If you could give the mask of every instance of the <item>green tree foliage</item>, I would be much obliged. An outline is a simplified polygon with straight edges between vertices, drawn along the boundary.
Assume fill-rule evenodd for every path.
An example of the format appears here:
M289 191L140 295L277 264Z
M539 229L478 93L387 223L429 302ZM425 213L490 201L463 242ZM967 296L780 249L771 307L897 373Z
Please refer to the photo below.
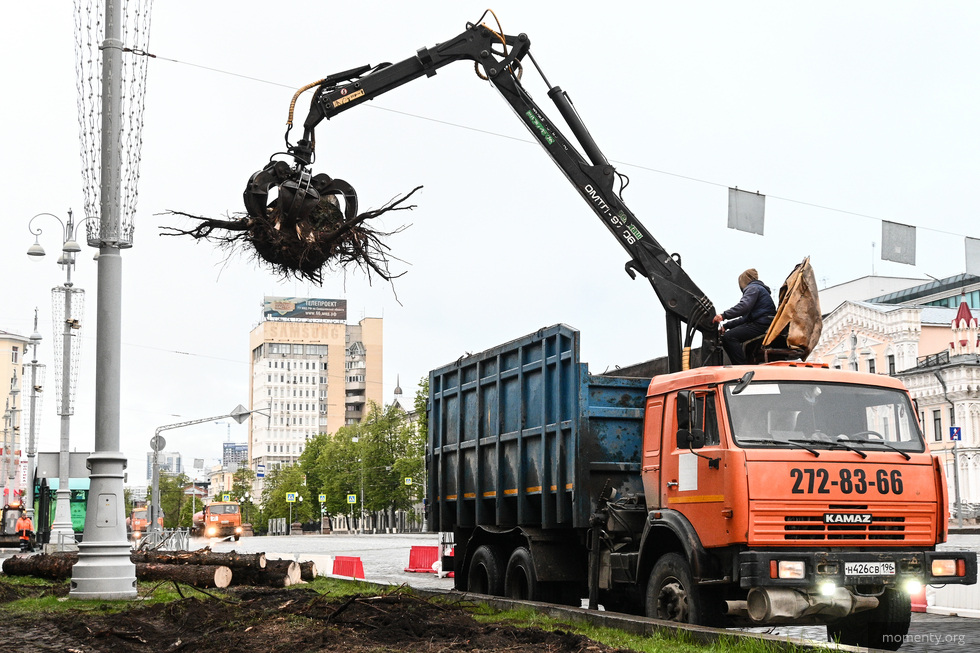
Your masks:
M190 481L186 474L181 473L177 475L161 474L159 480L160 503L164 514L164 528L169 529L190 527L192 515L191 497L184 494L184 489L189 485Z
M324 505L328 514L362 511L373 512L388 510L406 510L420 500L423 492L422 481L424 473L424 439L409 421L405 413L394 404L382 408L372 402L367 418L358 424L344 426L331 436L322 434L310 440L300 458L300 465L305 473L314 498L321 493L327 496ZM347 496L356 494L357 500L354 504L347 503ZM411 484L406 484L406 479L411 479Z
M231 492L233 500L240 501L243 518L246 521L250 520L255 513L256 515L255 504L259 497L251 497L252 485L255 479L255 472L247 466L243 465L233 474L233 484Z
M289 518L291 511L292 522L305 522L312 521L315 503L306 482L304 473L299 465L293 465L270 470L266 475L262 497L263 515L264 519L280 518ZM287 493L295 492L304 499L301 503L297 500L291 504L286 501Z

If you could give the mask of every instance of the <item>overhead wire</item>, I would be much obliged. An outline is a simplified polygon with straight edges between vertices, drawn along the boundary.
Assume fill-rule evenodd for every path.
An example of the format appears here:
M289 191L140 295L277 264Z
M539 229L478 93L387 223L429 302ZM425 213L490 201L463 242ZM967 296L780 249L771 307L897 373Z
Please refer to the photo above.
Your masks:
M388 108L372 103L365 106L378 110L465 130L533 145L539 144L535 141L447 120L433 118L410 112ZM295 90L296 86L268 80L221 69L184 61L147 52L136 52L136 54L180 65L184 65L274 86ZM608 159L612 163L627 166L653 173L722 188L730 188L731 185L622 160ZM877 216L787 197L765 193L768 198L880 222L889 220ZM920 225L910 225L924 231L965 238L966 234ZM506 48L506 40L502 33L498 33L491 29L502 41Z

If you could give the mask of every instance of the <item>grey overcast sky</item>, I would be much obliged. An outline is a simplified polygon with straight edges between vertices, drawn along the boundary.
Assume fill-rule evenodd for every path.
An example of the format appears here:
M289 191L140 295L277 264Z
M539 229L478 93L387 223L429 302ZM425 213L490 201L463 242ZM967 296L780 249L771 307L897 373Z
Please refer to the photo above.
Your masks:
M381 227L412 226L388 241L403 276L392 287L356 272L327 277L321 287L278 278L261 265L201 243L159 236L159 224L184 224L162 213L170 209L217 217L240 210L244 184L282 145L287 108L295 88L364 63L395 62L456 35L491 6L508 34L525 32L549 81L568 92L605 155L631 179L625 202L668 251L681 253L685 269L721 310L737 301L737 273L751 266L775 289L797 261L809 254L822 287L870 274L939 278L964 271L964 236L980 236L975 220L980 162L980 4L965 1L677 2L515 1L340 2L224 0L157 0L152 13L142 159L134 248L124 253L122 449L130 458L130 483L142 481L149 438L159 425L223 414L248 400L248 332L260 319L264 294L348 299L349 319L384 317L384 399L390 402L397 377L409 398L429 369L557 322L582 330L583 357L595 372L664 354L664 313L650 286L623 273L626 255L494 91L468 64L455 64L320 125L316 171L349 180L369 209L422 184L415 211L387 215ZM0 329L29 336L35 305L41 311L41 362L54 365L50 288L65 280L53 257L30 264L28 220L39 212L82 214L72 2L36 0L4 5L5 36L0 43L4 88L1 175L6 184L0 255L4 279ZM81 451L93 448L97 269L86 248L74 276L86 294L79 387L71 446ZM221 440L246 441L245 425L206 424L164 434L185 459L219 457ZM726 229L728 186L767 194L764 237ZM880 261L881 220L918 227L916 266ZM55 450L59 439L51 374L41 424L40 450ZM523 82L548 114L558 120L539 77L529 68ZM51 220L41 242L50 253L59 247ZM298 102L297 123L302 123L310 95Z

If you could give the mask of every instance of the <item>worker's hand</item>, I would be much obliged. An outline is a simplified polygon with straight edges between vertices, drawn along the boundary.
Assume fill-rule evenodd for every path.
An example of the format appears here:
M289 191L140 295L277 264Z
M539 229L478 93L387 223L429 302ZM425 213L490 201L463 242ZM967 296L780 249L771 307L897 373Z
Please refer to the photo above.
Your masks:
M719 329L718 330L719 334L724 334L725 332L725 328L723 325L719 325Z
M712 320L713 324L718 324L722 322L723 320L723 316L719 314L716 314Z

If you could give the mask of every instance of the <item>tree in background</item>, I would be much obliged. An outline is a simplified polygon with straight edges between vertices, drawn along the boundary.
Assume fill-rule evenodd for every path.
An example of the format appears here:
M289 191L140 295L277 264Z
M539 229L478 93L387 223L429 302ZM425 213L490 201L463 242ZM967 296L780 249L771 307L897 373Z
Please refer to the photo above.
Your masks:
M171 474L160 474L159 481L160 504L164 514L164 529L171 529L191 526L191 498L184 493L184 489L191 481L185 473L175 475Z
M303 498L303 502L297 501L292 503L291 514L293 522L305 522L312 521L313 510L315 506L311 493L305 482L305 475L299 465L291 465L272 470L266 474L264 487L262 495L262 514L265 519L290 518L290 503L286 501L287 493L294 492Z
M254 512L254 501L259 497L251 497L252 485L255 479L255 472L250 468L244 464L239 466L238 470L233 474L233 485L231 490L232 500L240 502L244 522L248 521Z

